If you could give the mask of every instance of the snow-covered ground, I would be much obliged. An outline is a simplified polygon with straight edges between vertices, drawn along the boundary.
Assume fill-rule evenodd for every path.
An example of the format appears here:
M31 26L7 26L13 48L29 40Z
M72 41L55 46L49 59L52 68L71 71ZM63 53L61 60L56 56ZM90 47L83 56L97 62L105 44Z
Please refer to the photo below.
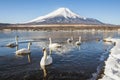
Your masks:
M105 60L105 68L103 77L100 79L98 80L120 80L120 39L117 39L107 38L106 41L111 41L116 43L114 47L110 50L110 54L111 53L108 58L106 62Z

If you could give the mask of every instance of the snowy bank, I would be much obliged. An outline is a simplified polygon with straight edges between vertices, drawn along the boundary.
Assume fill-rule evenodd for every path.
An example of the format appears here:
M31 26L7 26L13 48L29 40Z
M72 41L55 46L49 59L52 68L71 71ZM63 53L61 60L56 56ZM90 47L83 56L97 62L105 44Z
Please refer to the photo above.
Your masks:
M115 43L115 45L110 51L111 54L109 56L107 60L106 62L105 60L105 68L103 77L100 79L98 80L120 80L120 39L116 39L108 38L104 40L108 41L112 41L111 42Z

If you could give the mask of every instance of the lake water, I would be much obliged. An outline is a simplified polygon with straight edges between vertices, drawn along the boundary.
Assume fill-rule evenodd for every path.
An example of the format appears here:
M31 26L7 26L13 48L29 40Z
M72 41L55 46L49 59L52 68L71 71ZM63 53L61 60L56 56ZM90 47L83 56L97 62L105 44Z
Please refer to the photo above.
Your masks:
M89 31L24 31L19 30L15 31L7 31L9 32L4 31L0 31L0 80L96 80L99 75L99 73L102 69L104 65L104 62L107 58L109 54L109 51L113 46L114 45L108 42L106 43L102 41L103 38L110 37L120 37L118 32L109 32L99 31L95 32ZM53 63L51 65L41 68L40 63L40 61L43 55L42 50L44 46L48 51L49 39L50 36L52 38L52 42L56 42L61 44L62 46L62 48L58 51L53 51L51 55L53 59ZM19 44L18 49L25 48L27 48L28 42L32 42L31 49L31 55L19 56L15 54L16 48L17 47L13 48L5 47L6 44L10 42L15 42L15 39L14 39L17 34L19 37ZM75 45L75 43L78 39L79 36L81 36L82 40L82 42L80 46ZM74 39L72 43L67 43L67 39L71 37L73 37L73 39ZM100 39L100 41L96 40L99 39Z

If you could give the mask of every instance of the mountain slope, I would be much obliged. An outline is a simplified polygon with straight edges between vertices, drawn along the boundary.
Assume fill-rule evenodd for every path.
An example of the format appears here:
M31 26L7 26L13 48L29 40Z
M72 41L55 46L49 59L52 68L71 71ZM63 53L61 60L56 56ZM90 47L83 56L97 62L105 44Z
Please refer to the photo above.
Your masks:
M30 24L103 24L103 23L97 20L92 18L88 18L82 17L77 14L74 13L67 8L60 8L52 12L47 15L43 16L41 16L28 22Z

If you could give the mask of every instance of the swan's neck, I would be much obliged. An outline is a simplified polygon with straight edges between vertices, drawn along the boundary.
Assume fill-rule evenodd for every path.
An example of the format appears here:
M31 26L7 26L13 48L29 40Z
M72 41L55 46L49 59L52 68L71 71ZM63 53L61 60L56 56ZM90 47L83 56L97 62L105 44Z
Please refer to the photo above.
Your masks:
M16 42L16 45L18 45L18 37L15 38Z
M43 58L44 56L44 62L46 62L47 56L47 51L45 49L44 54Z
M50 51L49 55L53 54L52 53L52 49L50 47L50 49L49 53Z
M28 50L30 50L30 43L28 43Z
M51 38L49 38L50 44L52 44L52 42Z
M81 42L81 37L79 37L79 41Z

